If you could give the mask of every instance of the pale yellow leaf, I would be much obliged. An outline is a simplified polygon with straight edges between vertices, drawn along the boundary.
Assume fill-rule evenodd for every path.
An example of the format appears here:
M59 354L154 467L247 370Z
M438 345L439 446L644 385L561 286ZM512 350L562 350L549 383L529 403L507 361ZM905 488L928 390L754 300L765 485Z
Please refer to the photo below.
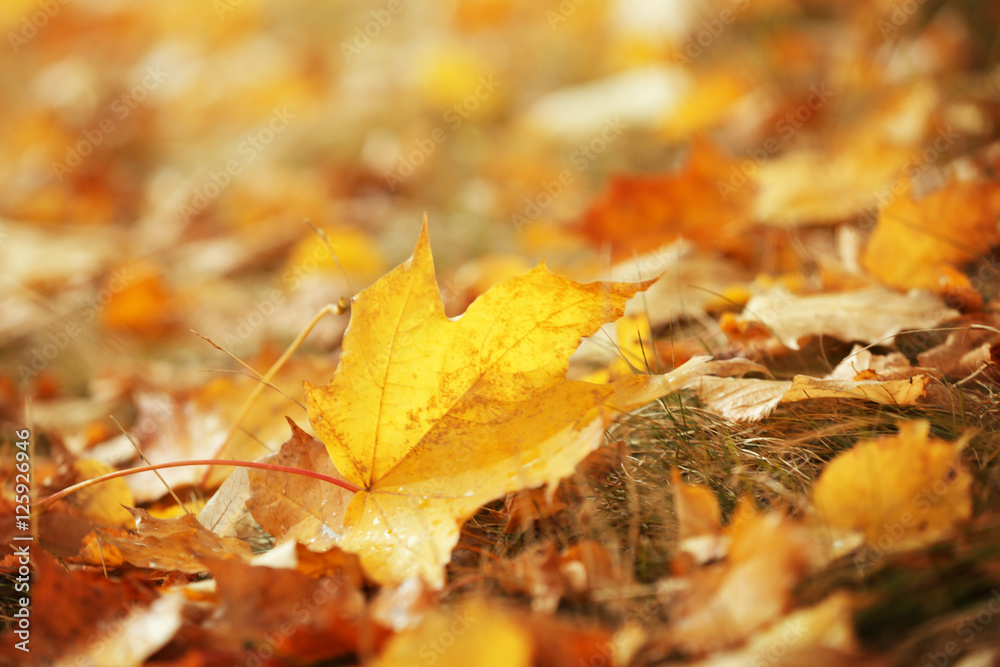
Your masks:
M752 422L761 420L770 414L792 384L788 381L762 380L757 379L725 378L706 376L697 380L693 386L704 406L711 411L733 421L743 421Z
M946 307L941 298L926 291L913 291L905 295L880 285L848 292L802 296L793 295L781 287L751 298L737 322L760 322L789 349L799 350L799 340L808 336L832 336L841 340L890 345L895 335L904 330L933 328L942 321L958 315L957 311Z

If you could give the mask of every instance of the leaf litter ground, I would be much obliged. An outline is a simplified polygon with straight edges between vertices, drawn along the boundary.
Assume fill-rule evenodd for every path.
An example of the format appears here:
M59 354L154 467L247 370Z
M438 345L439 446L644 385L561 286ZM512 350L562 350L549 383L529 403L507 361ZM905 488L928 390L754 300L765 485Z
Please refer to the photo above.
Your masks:
M5 435L31 425L34 500L108 471L142 465L132 444L107 417L116 414L153 464L224 456L284 464L344 478L361 493L283 473L216 466L163 475L185 506L153 475L95 485L33 516L32 652L22 656L8 631L0 656L16 664L536 664L986 664L997 659L997 370L997 189L995 13L965 2L912 10L904 4L718 3L678 32L640 29L663 20L628 2L555 11L519 2L459 2L446 17L401 13L378 39L343 36L373 19L366 8L287 9L279 26L266 2L215 7L218 15L185 28L181 15L206 9L182 2L167 8L87 10L67 5L42 26L19 4L2 15L15 54L2 67L16 81L31 82L10 101L0 244L5 270L1 408ZM325 317L230 435L245 397L317 309L361 292L351 317ZM589 289L596 309L583 325L552 321L561 289ZM441 270L416 259L377 280L408 253L426 209ZM18 627L18 557L5 554L0 591L8 630ZM514 376L483 383L494 327L504 328ZM15 533L16 451L8 438L4 451L5 544ZM566 334L531 351L516 346L521 321ZM394 314L400 279L417 268L424 297ZM240 367L187 332L193 328L248 363ZM182 64L176 44L198 45L199 56ZM436 20L449 38L422 40ZM415 117L389 101L413 100ZM286 44L284 29L310 37Z

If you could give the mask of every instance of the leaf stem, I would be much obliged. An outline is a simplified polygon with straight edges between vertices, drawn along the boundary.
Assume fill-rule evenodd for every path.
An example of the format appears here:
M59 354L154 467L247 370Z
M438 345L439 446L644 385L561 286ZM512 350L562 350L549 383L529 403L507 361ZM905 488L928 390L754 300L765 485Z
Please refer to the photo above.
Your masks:
M243 421L248 415L254 403L266 386L271 385L271 381L280 369L300 346L304 340L321 319L329 313L341 314L346 311L347 303L342 299L338 304L329 304L319 310L288 348L264 375L245 401L238 414L227 432L223 442L215 453L216 458L221 457L227 448ZM202 487L206 486L212 470L211 465L205 472L200 481Z
M50 505L81 490L105 481L134 474L170 468L199 465L213 465L252 468L294 474L309 477L338 486L352 493L356 493L362 489L347 481L309 470L275 464L257 462L213 459L178 461L143 466L116 471L74 484L43 499L37 506L39 513L43 512Z

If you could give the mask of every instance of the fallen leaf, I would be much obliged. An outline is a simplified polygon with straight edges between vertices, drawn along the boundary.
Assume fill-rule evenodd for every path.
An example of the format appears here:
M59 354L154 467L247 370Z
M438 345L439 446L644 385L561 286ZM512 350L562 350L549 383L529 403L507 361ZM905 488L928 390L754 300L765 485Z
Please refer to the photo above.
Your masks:
M71 560L75 562L100 566L113 567L125 563L141 568L188 573L199 573L207 570L205 558L233 557L238 560L248 561L250 557L250 550L244 542L233 538L222 538L206 530L193 515L186 515L178 519L156 519L143 509L128 508L135 520L135 531L99 529L88 535L80 554Z
M243 377L218 377L195 389L175 391L138 391L134 398L138 413L131 432L139 441L147 460L152 464L206 458L230 458L238 460L254 460L277 449L287 438L287 421L285 416L295 405L292 400L301 398L302 377L316 377L319 372L318 362L305 358L288 362L270 382L281 391L266 390L257 400L251 413L241 422L241 426L225 448L220 449L230 427L256 381ZM125 478L138 504L156 500L168 494L164 480L174 489L200 483L207 468L203 466L186 466L159 471L159 476L152 472L136 474ZM206 484L210 487L221 485L233 469L224 466L214 466ZM249 360L251 367L267 369L272 360L265 357L260 360Z
M899 380L858 379L852 380L822 379L799 375L791 381L783 381L737 378L701 377L694 380L691 384L703 406L710 411L732 421L752 422L761 420L770 415L779 403L789 403L826 398L847 399L862 399L885 405L913 405L927 396L933 378L923 373Z
M848 593L841 591L832 594L821 602L810 607L798 609L782 618L766 629L756 634L740 650L718 654L694 664L700 667L735 667L739 665L768 665L792 667L796 665L820 664L827 665L850 665L859 664L858 646L852 619L853 601Z
M801 375L795 377L791 385L782 397L781 402L786 403L825 398L862 398L877 403L888 405L913 405L923 396L932 378L926 375L917 375L904 380L891 380L887 381L869 380L852 381L830 380L822 380Z
M939 93L924 80L919 79L913 83L884 90L878 97L879 103L866 106L859 110L862 114L842 136L827 138L822 149L797 148L758 162L756 175L759 191L754 208L755 218L767 224L782 226L840 222L854 218L877 205L880 199L891 195L902 171L909 172L919 165L921 145L929 131L931 116L939 102ZM825 110L828 103L838 99L836 92L821 85L814 89L815 97L804 100L814 112ZM790 114L777 123L784 141ZM806 107L800 106L793 111L797 113Z
M675 508L679 526L679 539L683 540L694 537L718 535L721 530L721 513L715 493L703 486L688 484L682 480L679 470L674 468L671 473L671 482L674 492Z
M128 575L118 581L106 578L102 572L90 570L70 570L41 551L32 554L31 600L28 653L15 649L14 644L22 640L10 631L4 633L0 653L0 663L15 665L50 665L68 657L84 654L98 643L128 641L121 636L123 626L118 625L131 615L148 608L153 596L147 588ZM159 620L165 626L174 621L165 616Z
M791 386L791 382L783 381L736 378L725 378L706 376L695 381L692 386L703 406L710 411L732 421L756 422L768 417Z
M108 302L100 312L103 326L115 333L125 332L147 337L161 336L169 332L179 319L179 305L177 296L166 283L160 270L150 265L135 265L120 269L121 273L130 275L130 280L126 282L114 275L105 290L110 296Z
M158 651L173 638L183 624L182 611L187 599L181 591L167 591L145 608L137 608L108 626L104 636L93 637L89 645L75 655L65 655L55 667L76 667L80 665L100 665L104 667L131 667L144 664L147 659Z
M824 150L796 150L760 163L756 174L759 190L753 209L757 220L774 226L795 226L811 224L834 224L848 220L877 205L879 194L890 189L900 169L912 156L912 150L880 143L872 145L848 145L832 154Z
M967 327L951 332L943 343L918 354L917 359L921 365L937 369L947 377L955 379L961 379L985 368L983 377L995 381L1000 377L998 370L1000 363L1000 335L995 330Z
M706 371L707 358L698 358L664 376L632 376L604 386L565 380L569 357L582 336L593 333L604 322L621 316L626 300L650 283L577 283L550 273L543 265L493 287L455 320L445 317L436 281L425 224L412 258L356 297L339 364L330 385L306 385L310 421L342 477L360 488L342 517L327 522L342 549L358 554L370 576L383 583L420 575L439 588L462 522L486 502L518 489L557 483L602 442L604 428L615 414L640 406Z
M640 326L654 328L682 318L705 316L706 310L718 305L721 300L717 295L724 294L749 278L735 261L698 247L686 240L678 241L616 264L605 274L609 281L639 281L660 277L650 288L630 299L626 306L625 315L639 320ZM595 335L585 339L572 360L605 365L612 361L624 363L620 350L622 335L620 324L606 325ZM654 367L655 353L647 343L641 350L637 346L628 357L632 365L640 369ZM634 337L634 328L628 333ZM610 341L619 341L618 347Z
M520 533L531 529L540 521L556 515L591 492L594 483L600 483L606 481L610 470L621 463L625 454L626 445L622 440L609 446L601 447L589 454L578 466L576 474L563 480L554 491L546 488L526 489L509 494L505 500L505 511L507 515L505 533Z
M595 592L617 589L631 585L633 581L630 572L614 554L598 542L585 540L560 551L551 543L526 550L514 558L495 562L488 565L487 572L498 580L503 589L512 593L530 596L532 610L539 613L554 613L562 600L566 599L578 601L590 599Z
M948 535L956 523L969 518L972 510L970 493L972 477L958 459L966 441L949 442L928 437L930 425L925 421L911 421L900 424L898 435L860 441L850 450L841 454L827 465L813 489L813 502L822 520L833 529L862 531L871 544L884 551L900 550L929 544Z
M738 102L748 94L748 83L738 78L731 67L723 67L716 71L699 74L698 85L680 103L664 121L663 130L666 136L673 140L682 139L708 130L722 123L728 115L736 113L739 108Z
M758 323L763 325L788 348L798 351L800 339L809 336L828 335L847 342L854 341L891 345L895 335L906 330L933 328L943 321L958 315L957 311L947 308L940 298L926 291L913 291L904 295L884 287L872 286L861 290L831 294L796 296L780 287L752 298L736 321L741 324Z
M884 355L873 354L870 349L855 345L851 352L824 379L847 381L862 379L895 380L905 379L918 375L929 375L928 369L912 367L906 356L899 352L895 352Z
M671 485L673 489L675 511L678 523L678 550L681 554L671 563L675 574L688 571L692 563L703 564L716 559L724 555L728 542L722 537L721 511L715 493L710 489L701 485L684 483L678 468L671 470Z
M631 68L592 80L577 83L548 92L531 105L524 117L532 125L549 134L579 140L598 135L607 128L616 129L633 125L655 127L683 98L683 94L692 87L692 75L681 68L666 64L649 64L643 67ZM577 15L579 21L573 21L585 30L588 22L596 26L607 20L605 13L582 7L584 16Z
M198 514L198 520L206 529L222 537L243 537L240 532L248 512L245 504L250 494L249 478L247 474L247 469L242 467L235 469L223 484L209 500Z
M134 525L133 519L126 508L135 504L132 494L127 483L119 477L82 490L67 499L68 503L73 506L84 516L101 525L116 527L130 527ZM74 462L72 467L79 477L80 481L97 477L113 471L111 467L93 459L83 458Z
M750 186L735 187L728 184L733 173L740 174L737 161L729 159L706 142L696 142L692 146L685 165L680 171L661 175L619 176L612 179L606 190L586 211L580 224L581 232L595 245L610 243L616 257L627 257L636 251L645 252L682 238L707 248L739 253L745 250L744 234L750 225L749 211L754 188Z
M371 663L373 667L410 667L417 655L422 660L444 667L467 667L474 665L485 667L527 667L532 664L532 638L528 630L514 619L480 601L469 601L453 611L438 609L428 612L423 621L417 628L401 632L390 639L382 653Z
M696 571L691 577L690 585L679 598L671 613L670 641L676 648L694 655L703 655L716 650L735 646L783 616L792 604L792 589L817 558L816 544L807 528L798 522L778 512L753 516L732 531L727 557L723 562L708 565Z
M0 261L5 268L4 276L6 289L13 293L23 288L59 286L71 280L78 281L95 277L122 252L124 243L120 236L96 228L76 229L64 225L18 224L7 218L3 225L4 244L0 244ZM59 262L50 261L58 256Z
M248 509L258 523L278 540L296 540L311 550L319 552L328 550L338 542L340 535L325 522L329 516L342 517L351 498L338 487L315 479L260 470L247 470L249 493L245 501ZM309 470L340 478L324 445L289 420L293 435L279 451L260 460L262 462Z
M580 667L584 665L623 665L630 664L628 651L634 647L629 645L630 641L635 642L635 636L627 637L621 634L612 635L606 630L593 624L585 624L563 620L558 616L533 614L521 620L531 634L534 642L534 664L540 667Z
M560 486L554 494L544 488L524 490L511 494L506 498L504 508L507 518L504 532L508 534L520 534L533 528L537 522L556 515L569 507L563 497Z
M1000 245L1000 228L996 225L1000 212L1000 183L990 180L962 181L953 179L940 189L918 200L912 193L912 186L880 210L878 222L862 255L862 266L886 284L903 289L927 288L937 292L946 292L957 268L987 253L991 247ZM947 232L941 230L941 221L948 221Z
M337 577L313 578L296 570L252 565L236 561L205 558L208 568L216 582L221 612L211 623L212 630L228 640L236 640L253 654L266 650L284 658L309 662L322 661L357 653L364 638L374 642L365 649L371 650L385 636L385 631L373 626L360 628L366 622L364 597L350 578Z

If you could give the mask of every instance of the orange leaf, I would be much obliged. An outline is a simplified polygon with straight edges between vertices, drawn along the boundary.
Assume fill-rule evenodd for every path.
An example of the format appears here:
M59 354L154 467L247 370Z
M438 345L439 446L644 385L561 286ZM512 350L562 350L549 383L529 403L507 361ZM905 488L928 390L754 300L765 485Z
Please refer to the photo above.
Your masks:
M909 189L896 197L880 211L878 222L862 256L862 265L886 284L905 289L923 287L942 293L957 290L959 294L968 297L972 287L956 276L955 268L972 261L983 255L992 247L1000 245L1000 230L996 224L1000 213L1000 183L984 180L968 182L952 180L942 188L918 200Z
M610 243L617 258L629 256L635 251L649 251L682 237L701 245L738 253L746 245L741 235L749 226L749 208L753 193L752 186L735 187L729 184L734 169L739 174L737 162L730 160L705 142L695 142L685 165L680 171L661 175L619 176L613 178L604 194L587 210L581 223L581 232L596 245Z

